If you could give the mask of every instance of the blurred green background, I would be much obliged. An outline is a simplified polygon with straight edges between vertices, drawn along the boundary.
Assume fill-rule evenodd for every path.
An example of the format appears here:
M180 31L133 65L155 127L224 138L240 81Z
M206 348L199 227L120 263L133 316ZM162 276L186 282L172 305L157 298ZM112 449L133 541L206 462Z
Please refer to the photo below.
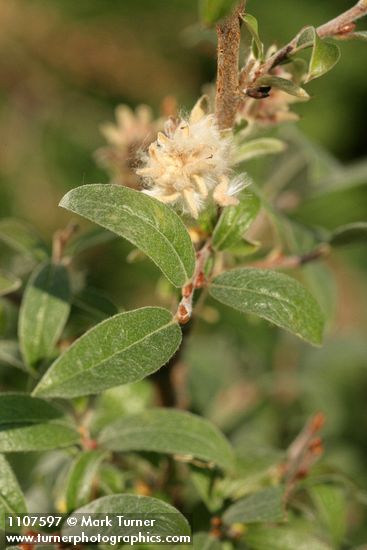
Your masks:
M71 218L56 206L66 191L84 183L107 182L109 176L94 164L93 152L104 143L98 127L103 121L113 120L116 104L151 104L158 115L161 101L168 94L176 97L183 109L188 110L201 92L202 86L215 78L215 37L213 31L198 28L197 0L3 0L0 4L0 200L0 216L16 216L32 223L46 240ZM264 323L246 319L224 308L218 313L209 307L196 335L190 339L184 360L189 364L188 391L191 409L215 420L240 447L246 448L247 441L285 447L310 414L322 408L326 415L326 453L327 461L367 490L367 410L366 406L367 384L367 300L365 246L333 256L328 267L334 271L334 284L328 279L325 294L331 295L335 312L323 349L312 349ZM302 118L298 125L308 137L344 162L352 162L366 155L367 83L365 42L342 42L342 61L329 75L310 84L307 89L314 100L296 107ZM125 261L131 246L116 240L81 256L79 266L91 284L105 291L119 307L127 308L166 302L165 289L154 266L149 262L130 264ZM347 0L283 0L277 3L248 1L248 10L259 19L261 36L268 47L273 41L283 45L305 24L318 25L351 6ZM367 529L360 507L353 505L350 512L356 525L355 543L362 543L367 536ZM320 280L321 273L308 274ZM350 216L356 204L351 200Z

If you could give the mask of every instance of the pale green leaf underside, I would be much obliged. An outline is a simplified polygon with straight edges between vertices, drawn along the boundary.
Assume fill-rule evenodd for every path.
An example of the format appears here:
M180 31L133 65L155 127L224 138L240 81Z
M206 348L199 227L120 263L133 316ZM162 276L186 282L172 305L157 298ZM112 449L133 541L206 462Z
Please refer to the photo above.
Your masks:
M258 138L246 142L242 144L237 147L234 153L233 160L234 164L238 164L261 156L272 154L278 154L284 151L287 145L282 141L278 139L274 138Z
M56 421L31 425L15 427L8 429L3 428L0 432L0 452L17 452L40 451L44 451L71 446L80 442L80 436L78 432L67 424Z
M28 283L21 303L18 332L21 350L25 361L29 366L34 366L41 360L50 356L58 339L61 335L70 311L70 285L67 269L61 265L47 262L36 268Z
M224 209L214 231L212 243L214 249L219 250L228 250L241 244L242 238L259 212L260 206L260 200L256 195L246 190L241 194L240 203L236 206L229 206Z
M256 18L250 14L245 13L242 18L246 26L252 37L253 41L253 49L256 57L263 61L264 58L264 47L260 39L258 28L258 22Z
M71 511L78 507L85 505L90 499L94 480L99 467L105 455L104 451L94 450L96 451L90 451L82 452L76 457L71 466L68 477L66 492L66 500L67 510Z
M0 296L3 296L16 291L21 285L21 280L17 277L9 273L5 273L4 271L0 271Z
M107 426L100 435L100 444L107 449L118 451L151 451L193 457L216 464L225 469L230 469L233 465L233 456L231 447L220 431L213 425L209 421L187 412L169 409L153 409L134 415L125 417Z
M285 516L284 506L282 500L284 493L284 489L280 487L270 487L256 493L248 496L236 502L227 508L223 516L223 521L228 524L241 523L277 522L283 520Z
M102 322L88 331L81 337L62 355L55 361L34 390L34 394L40 396L69 398L84 395L95 394L114 386L138 381L154 372L165 364L176 351L181 341L181 330L169 311L161 308L148 307L116 315Z
M21 514L26 513L26 504L17 480L10 466L4 456L0 454L0 529L4 530L5 526L5 521L4 514Z
M297 46L296 51L305 47L312 46L312 52L308 70L308 74L305 81L308 82L323 75L334 67L335 64L339 61L340 55L340 50L337 45L321 39L318 35L315 28L311 26L307 26L299 34L297 41Z
M214 279L209 288L209 292L215 299L244 313L251 313L259 316L285 329L315 345L321 344L324 320L320 308L315 300L305 288L294 279L278 272L253 268L246 269L237 269L223 273Z
M148 528L151 535L158 534L162 536L171 535L186 535L190 534L190 527L186 519L179 511L169 504L156 498L129 494L116 494L99 498L87 505L76 510L74 514L84 514L123 515L143 519L156 519L155 523ZM121 528L111 527L107 528L95 527L89 527L84 529L91 535L93 533L97 534L103 532L103 534L110 533L121 535ZM69 535L74 532L72 527L67 527L66 522L61 532L65 535ZM136 535L136 528L123 527L123 535L133 532ZM77 525L75 533L80 531L80 527Z
M257 80L257 85L267 85L281 90L288 94L296 97L303 100L308 100L310 97L306 91L302 88L295 84L290 80L275 76L264 76Z
M162 271L175 286L181 287L190 279L193 274L195 263L195 253L190 237L184 225L178 215L170 208L157 200L142 193L122 186L102 184L94 184L79 187L70 191L60 202L60 206L78 214L125 238L145 253Z

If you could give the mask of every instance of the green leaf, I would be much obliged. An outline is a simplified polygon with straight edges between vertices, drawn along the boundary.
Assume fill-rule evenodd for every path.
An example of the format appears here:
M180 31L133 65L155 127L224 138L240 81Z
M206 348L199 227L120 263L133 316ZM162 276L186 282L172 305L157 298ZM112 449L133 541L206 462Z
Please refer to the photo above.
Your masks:
M235 256L242 257L247 256L253 254L260 248L261 244L257 241L252 241L243 238L242 240L225 250Z
M78 507L85 505L90 501L94 482L98 469L106 453L102 451L97 450L95 451L88 451L78 454L71 466L67 482L66 493L66 502L67 510L71 511Z
M231 468L233 464L233 455L231 447L220 431L207 420L187 412L170 409L151 409L138 414L122 418L106 427L100 434L100 442L102 446L110 450L121 451L150 451L198 458L204 461L216 464L225 469Z
M34 398L27 394L17 393L5 393L0 395L0 429L4 429L4 427L12 427L13 425L38 423L47 421L58 418L64 414L61 411L42 399Z
M20 345L24 359L28 365L34 366L41 360L50 356L58 339L61 335L70 311L70 285L67 269L61 265L47 262L36 268L29 280L21 303L18 329Z
M310 97L306 91L302 88L291 81L280 77L274 76L263 76L256 81L256 85L262 86L264 85L273 87L281 90L288 94L307 101Z
M129 494L118 494L99 498L77 510L73 513L88 515L93 514L114 515L123 515L131 518L152 520L156 520L153 525L147 528L151 535L159 535L163 537L170 535L190 535L190 527L186 519L179 511L169 504L165 502L152 497L140 496ZM90 537L93 533L112 534L121 535L122 531L116 524L109 528L93 527L87 527L84 529ZM70 527L65 523L61 533L64 535L70 535L80 531L80 526ZM138 528L125 526L123 529L123 534L136 534Z
M34 395L68 398L97 393L114 386L138 381L154 372L166 363L175 352L181 341L181 330L169 311L161 308L147 307L117 315L104 321L91 329L73 343L71 347L55 361L34 390Z
M344 226L339 227L333 231L329 239L329 244L334 247L338 247L352 244L361 243L367 243L367 222L358 222L356 223L348 224Z
M212 243L215 250L224 250L241 245L243 236L258 214L261 204L259 198L254 194L246 190L241 194L240 203L236 206L229 206L224 209L218 222L214 230Z
M23 363L19 347L17 341L13 340L0 340L0 362L3 362L11 366L24 370L27 370Z
M261 61L264 61L264 46L260 39L259 34L258 27L258 23L255 17L247 13L242 16L242 18L245 24L252 37L253 43L253 49L255 57Z
M27 512L26 505L23 494L20 488L17 480L10 466L4 456L0 454L0 529L5 530L5 515L16 514L22 514Z
M316 29L312 26L305 26L300 32L297 38L297 42L296 47L298 49L303 48L301 47L313 46L314 42L314 38L316 33Z
M66 249L66 254L72 256L82 253L90 249L110 242L116 239L117 237L114 233L98 228L94 228L91 230L85 232L73 239L67 244Z
M200 0L199 6L200 16L201 20L206 24L210 26L214 25L218 20L224 17L229 14L232 10L237 1L238 0Z
M2 271L0 271L0 296L3 296L11 293L19 289L22 283L20 279L17 277L9 273L6 273Z
M271 487L245 497L228 507L223 516L223 521L229 525L236 523L245 523L276 522L284 520L285 514L283 501L284 489L281 487Z
M343 490L341 488L330 485L316 485L310 489L311 496L317 509L317 517L320 521L323 527L327 529L330 533L334 544L338 547L342 541L346 532L347 522L347 509L345 497Z
M190 474L190 478L198 494L210 512L214 513L219 510L222 506L224 498L222 492L217 489L217 485L215 482L218 477L217 475L217 471L204 468L197 466L194 464L189 464Z
M0 431L0 452L17 452L44 451L71 446L80 442L80 436L77 431L68 425L57 421L50 422L31 425L15 427L11 429L4 429Z
M193 539L193 543L192 550L222 550L222 546L221 541L207 533L204 532L194 533ZM176 547L178 550L183 547L181 545Z
M333 68L340 58L340 50L338 46L320 39L315 32L315 44L313 50L309 67L309 72L305 81L308 82L323 75Z
M28 255L39 261L46 259L48 255L48 250L46 246L36 233L33 228L29 226L25 223L12 218L6 218L1 220L0 221L0 240L17 252Z
M296 50L293 53L298 49L312 45L312 52L307 76L305 81L308 82L321 76L333 68L340 58L340 50L338 46L334 44L321 39L318 35L315 28L310 26L302 30L298 37L297 46Z
M63 197L60 206L78 214L125 238L144 252L162 271L175 286L181 287L192 277L195 265L195 255L193 246L189 235L179 216L170 208L157 200L142 193L122 186L102 184L94 184L79 187L71 191Z
M319 345L322 339L323 323L323 318L320 308L315 300L303 286L294 279L278 272L253 268L241 269L241 268L223 273L214 279L209 288L209 292L215 299L244 313L251 313L259 316L285 329L315 345Z
M251 550L326 550L333 550L330 546L314 536L304 529L300 529L296 528L279 526L276 527L254 526L249 528L244 537L246 543Z
M252 159L261 156L272 154L278 154L284 151L287 145L282 141L278 139L272 138L258 138L246 142L238 146L235 151L233 159L234 164L238 164Z
M88 286L73 297L73 305L84 312L94 320L101 321L118 313L117 307L105 296L97 290Z

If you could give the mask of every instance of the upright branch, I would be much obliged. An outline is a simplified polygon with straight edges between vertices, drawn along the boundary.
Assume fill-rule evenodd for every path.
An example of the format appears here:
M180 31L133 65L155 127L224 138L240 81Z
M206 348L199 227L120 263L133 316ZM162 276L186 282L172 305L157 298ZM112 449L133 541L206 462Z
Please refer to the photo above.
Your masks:
M367 14L367 0L359 0L354 6L316 29L317 33L321 38L341 36L354 30L354 22ZM273 68L286 59L291 52L296 48L298 37L300 33L296 33L298 34L287 44L271 56L261 67L257 75L258 76L268 73Z
M217 24L218 47L217 52L217 75L216 98L216 115L219 128L223 130L233 127L237 108L239 77L238 73L239 67L240 33L241 23L240 14L244 12L245 2L246 1L242 0L235 9L232 14Z

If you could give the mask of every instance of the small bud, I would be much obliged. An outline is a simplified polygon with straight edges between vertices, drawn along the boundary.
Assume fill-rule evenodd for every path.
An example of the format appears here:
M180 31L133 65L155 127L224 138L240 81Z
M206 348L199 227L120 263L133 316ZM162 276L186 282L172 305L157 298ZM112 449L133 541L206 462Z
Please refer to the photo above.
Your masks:
M325 420L325 415L321 412L319 412L315 414L311 420L310 425L310 429L312 433L316 433L317 432L324 426Z
M205 284L206 280L205 276L203 272L200 272L197 277L195 283L195 288L197 289L202 288Z
M194 284L190 283L189 284L183 287L182 292L183 297L187 298L192 294L193 290L193 285Z
M191 316L185 305L181 304L178 307L177 313L176 314L176 318L177 322L181 325L187 324L190 320Z

